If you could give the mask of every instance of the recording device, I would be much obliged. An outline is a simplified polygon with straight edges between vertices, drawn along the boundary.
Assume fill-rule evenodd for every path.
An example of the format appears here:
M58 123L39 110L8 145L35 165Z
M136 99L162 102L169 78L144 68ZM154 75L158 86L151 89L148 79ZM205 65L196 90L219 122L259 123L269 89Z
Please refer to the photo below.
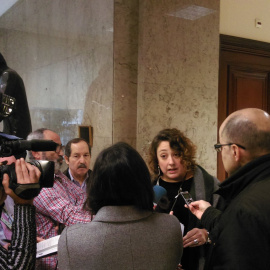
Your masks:
M158 185L156 185L153 187L154 195L154 203L158 204L158 203L163 196L167 195L167 190L164 188Z
M26 199L31 199L39 194L40 190L44 187L52 187L54 180L54 161L38 160L40 161L35 160L30 162L29 163L35 166L40 170L41 174L39 181L39 183L33 184L18 184L17 181L15 169L15 164L7 165L0 165L0 186L2 186L2 182L4 173L8 174L10 179L9 183L9 187L13 190L15 194L21 198ZM6 157L23 153L27 150L42 151L55 151L58 145L58 144L52 141L46 140L34 140L26 141L13 135L5 134L0 132L0 157Z
M184 192L180 192L180 193L184 200L187 205L188 206L192 201L193 203L193 200L189 192L185 191Z
M9 165L1 165L0 168L0 186L2 186L2 182L4 173L7 173L9 176L9 187L13 190L15 194L21 198L26 200L31 199L37 196L42 188L45 187L49 188L53 186L54 178L54 162L52 161L40 160L39 161L35 160L28 163L32 164L40 170L41 174L39 181L39 183L31 184L18 184L15 169L15 163L13 163Z
M1 140L1 136L3 139L3 133L0 133L0 155L1 157L5 157L23 153L27 150L38 151L55 151L58 145L58 144L53 141L49 140L28 140L30 141L25 140L5 141Z

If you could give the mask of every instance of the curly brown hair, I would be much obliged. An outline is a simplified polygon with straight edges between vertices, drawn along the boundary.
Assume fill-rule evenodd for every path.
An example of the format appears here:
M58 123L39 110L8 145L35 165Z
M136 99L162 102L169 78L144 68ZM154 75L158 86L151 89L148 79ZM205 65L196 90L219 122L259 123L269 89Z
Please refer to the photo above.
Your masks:
M187 172L194 172L196 164L195 157L196 151L196 147L189 138L188 138L179 130L175 128L170 129L164 129L159 132L154 138L150 146L149 150L148 165L150 170L155 180L158 177L159 173L158 165L157 150L158 147L162 141L168 141L172 149L180 154L183 164L187 168Z

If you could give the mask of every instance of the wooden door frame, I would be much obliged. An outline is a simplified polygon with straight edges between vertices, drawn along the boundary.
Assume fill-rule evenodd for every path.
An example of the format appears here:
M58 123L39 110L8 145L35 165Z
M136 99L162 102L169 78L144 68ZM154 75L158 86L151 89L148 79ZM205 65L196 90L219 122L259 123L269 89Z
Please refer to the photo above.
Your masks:
M230 63L223 59L223 52L233 52L252 55L257 56L261 56L266 58L270 58L270 44L265 42L231 36L220 34L220 46L219 69L218 104L218 129L222 123L228 115L228 90L227 86L228 82L228 70L227 65ZM222 181L228 177L224 169L221 158L221 154L217 154L217 178ZM217 131L217 139L218 137L218 130Z

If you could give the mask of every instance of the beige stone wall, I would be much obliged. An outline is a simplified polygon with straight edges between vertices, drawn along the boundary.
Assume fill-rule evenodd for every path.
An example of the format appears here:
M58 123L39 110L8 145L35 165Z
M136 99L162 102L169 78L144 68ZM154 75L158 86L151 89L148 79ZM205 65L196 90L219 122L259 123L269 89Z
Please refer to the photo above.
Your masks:
M115 0L114 11L114 99L113 122L113 142L124 141L130 144L134 147L136 147L137 117L137 82L138 60L138 31L139 9L139 0Z
M260 41L266 42L270 43L269 27L270 29L270 18L269 14L270 6L270 1L268 0L220 0L220 33L222 34L245 38ZM256 19L261 20L261 28L256 27Z
M0 49L7 61L8 65L17 71L22 77L25 84L31 116L33 129L48 127L59 133L64 145L69 140L78 136L78 125L93 126L94 135L93 160L103 147L112 143L113 80L113 0L90 0L72 1L66 0L52 1L21 0L0 18Z
M138 114L137 149L145 155L152 139L160 129L176 127L185 132L188 137L198 146L197 157L198 162L214 175L216 171L216 155L213 146L217 139L217 112L218 78L219 36L219 1L189 1L185 0L179 1L170 0L162 1L150 0L146 1L140 0L139 33L138 84L138 91L137 108Z
M0 18L0 48L10 67L14 68L24 79L31 113L33 128L47 127L53 129L59 133L64 144L71 138L78 136L78 125L92 125L94 133L93 162L101 149L114 142L125 141L136 147L145 158L149 144L156 133L166 127L176 127L186 132L198 147L198 162L214 175L216 171L216 154L213 149L213 145L216 141L217 125L218 61L219 37L219 1L203 0L84 0L77 1L65 0L21 0Z

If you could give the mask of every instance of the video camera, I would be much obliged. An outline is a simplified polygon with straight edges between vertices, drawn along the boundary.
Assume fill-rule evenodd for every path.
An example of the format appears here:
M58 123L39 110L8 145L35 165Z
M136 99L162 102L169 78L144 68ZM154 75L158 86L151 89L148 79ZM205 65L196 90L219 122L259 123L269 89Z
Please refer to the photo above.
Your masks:
M0 186L2 186L2 182L4 173L8 174L10 179L9 183L9 187L13 190L15 194L21 198L26 199L31 199L39 194L40 190L44 187L52 187L54 180L54 161L38 160L40 161L35 160L35 161L28 162L36 167L41 171L41 176L38 184L18 184L15 169L15 164L7 165L0 165ZM55 151L58 145L58 144L52 141L48 140L31 140L27 141L12 135L5 134L0 131L0 157L5 157L14 156L24 154L26 150L41 151Z

